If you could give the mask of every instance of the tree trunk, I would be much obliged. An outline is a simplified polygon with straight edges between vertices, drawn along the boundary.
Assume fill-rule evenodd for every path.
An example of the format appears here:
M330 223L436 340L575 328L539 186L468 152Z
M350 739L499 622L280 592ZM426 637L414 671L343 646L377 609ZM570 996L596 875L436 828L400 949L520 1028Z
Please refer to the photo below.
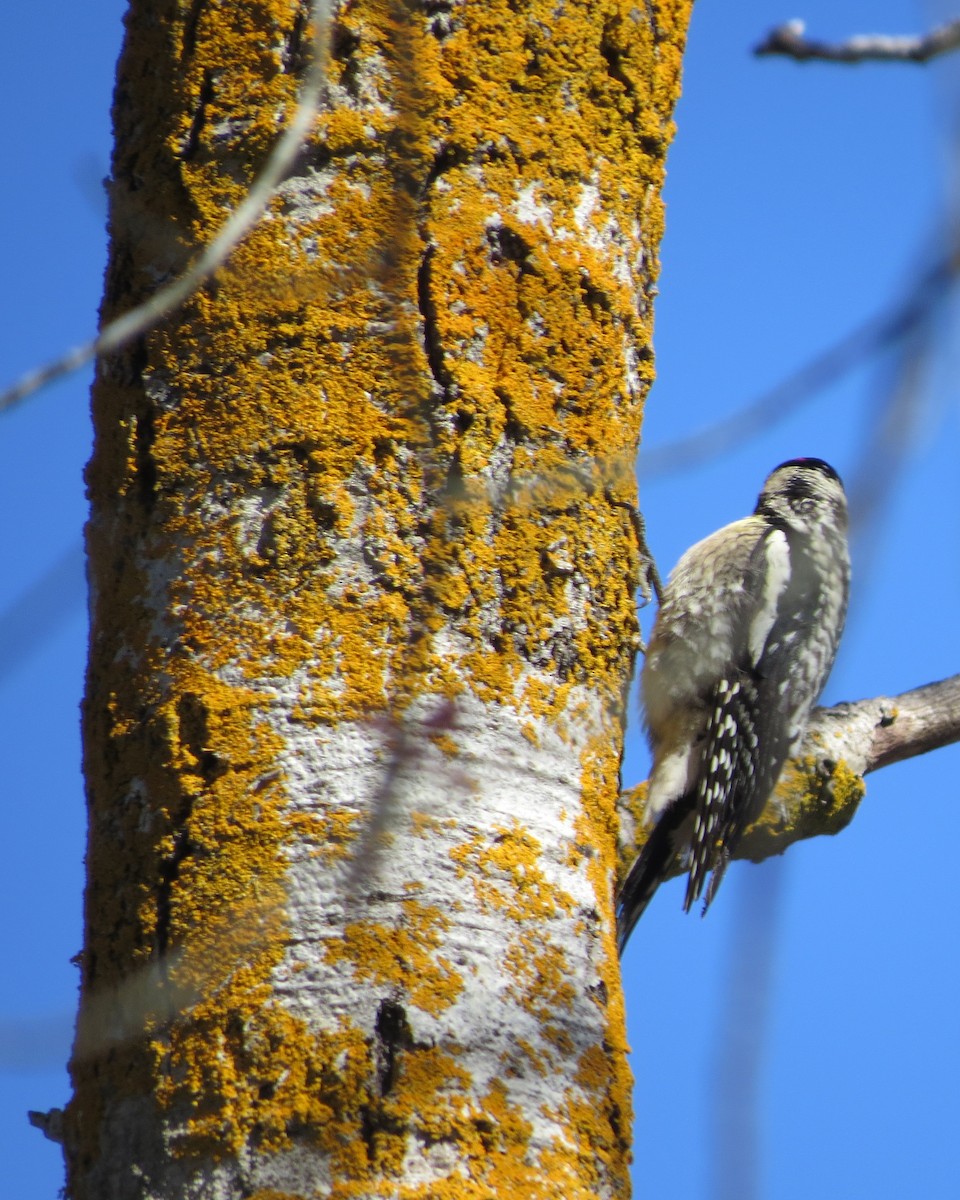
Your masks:
M84 718L90 823L82 998L65 1132L69 1195L77 1200L154 1197L611 1196L628 1192L630 1085L611 911L624 698L637 642L634 597L639 561L632 466L651 368L650 309L662 222L660 192L689 4L445 2L355 0L334 12L326 102L299 162L260 223L215 279L160 328L100 365L94 396L96 447L89 471L93 630ZM306 8L294 0L133 0L119 72L106 318L124 310L180 271L244 195L294 104L308 39Z

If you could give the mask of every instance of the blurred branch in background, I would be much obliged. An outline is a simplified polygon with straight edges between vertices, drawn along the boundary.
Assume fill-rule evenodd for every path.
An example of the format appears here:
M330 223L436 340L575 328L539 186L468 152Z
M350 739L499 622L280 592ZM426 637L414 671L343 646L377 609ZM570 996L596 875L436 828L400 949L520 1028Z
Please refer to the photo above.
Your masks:
M290 120L243 201L229 216L215 236L201 252L192 266L135 308L110 321L97 337L69 351L60 358L29 373L0 393L0 413L11 408L50 383L78 369L95 357L115 351L154 327L198 289L222 264L263 215L276 188L290 169L314 122L326 78L331 0L313 0L310 13L313 26L312 48L305 77Z
M855 540L856 571L860 589L867 588L883 512L900 478L908 456L915 443L923 408L924 389L936 354L943 310L940 305L929 305L897 342L893 359L886 370L881 369L876 399L867 413L857 462L848 481L851 538Z
M0 613L0 676L6 675L18 668L38 646L75 612L83 608L86 596L84 547L75 543Z
M732 944L717 1020L710 1106L713 1175L711 1191L712 1200L759 1200L763 1193L760 1175L762 1132L760 1098L772 1007L774 961L780 920L784 863L778 859L741 874L735 894L736 906L731 932Z
M952 247L950 253L919 275L904 297L842 337L830 347L756 400L729 416L687 437L642 451L639 470L641 481L698 466L740 446L748 439L758 436L795 413L825 389L878 353L896 346L919 328L925 327L947 299L955 285L960 264L960 255Z
M61 1068L69 1056L74 1024L73 1011L65 1011L40 1015L0 1017L0 1072L27 1072Z
M923 35L907 35L895 36L880 34L855 35L843 42L833 43L807 38L805 23L801 20L792 20L772 30L754 49L755 56L785 56L800 61L814 60L854 64L870 61L924 63L937 56L960 48L960 18L946 23Z

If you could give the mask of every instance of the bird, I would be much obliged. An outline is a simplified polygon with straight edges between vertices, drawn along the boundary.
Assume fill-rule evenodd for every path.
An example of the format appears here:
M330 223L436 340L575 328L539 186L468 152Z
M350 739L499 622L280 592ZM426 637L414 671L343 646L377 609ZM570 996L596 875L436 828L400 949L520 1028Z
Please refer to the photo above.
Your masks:
M766 478L753 513L718 530L687 550L668 579L640 675L642 703L653 760L644 817L649 836L626 876L617 899L617 934L620 953L660 883L670 875L678 855L689 875L683 907L688 912L705 891L703 914L709 908L740 839L768 802L786 760L799 749L811 712L832 668L845 621L850 583L847 500L837 470L820 458L796 458L780 464Z

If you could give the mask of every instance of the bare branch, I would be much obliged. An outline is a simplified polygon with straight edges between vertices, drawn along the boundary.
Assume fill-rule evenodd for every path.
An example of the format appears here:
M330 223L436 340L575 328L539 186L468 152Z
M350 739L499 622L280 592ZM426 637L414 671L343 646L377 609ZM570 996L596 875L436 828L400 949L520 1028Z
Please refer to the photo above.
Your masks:
M97 337L69 351L60 358L24 376L0 394L0 414L48 384L78 369L97 356L115 351L158 324L164 317L177 308L218 269L262 216L276 188L290 168L314 121L326 76L331 0L312 0L312 19L314 30L312 52L294 113L261 172L240 205L236 208L190 268L135 308L112 320Z
M879 34L856 35L844 42L830 43L806 38L804 21L793 20L771 30L765 39L753 49L756 56L774 55L790 57L798 61L815 60L856 64L867 61L924 63L935 57L960 48L960 20L952 20L924 35L911 35L895 36Z
M864 774L953 743L960 740L960 675L932 683L902 694L890 701L863 702L888 706L883 718L876 723L869 746L868 760L863 770Z
M795 842L816 836L838 833L850 823L866 791L863 777L872 771L960 741L960 674L892 697L879 697L815 710L799 755L786 766L773 797L761 817L746 833L733 856L757 862L782 853ZM621 840L621 861L624 873L638 851L636 831L642 831L641 814L646 784L623 792L620 803L625 835ZM678 860L673 873L682 873Z
M960 740L960 674L941 681L931 683L893 697L879 697L815 710L801 755L818 754L818 748L829 747L831 759L844 759L851 770L862 776L884 767L953 743Z

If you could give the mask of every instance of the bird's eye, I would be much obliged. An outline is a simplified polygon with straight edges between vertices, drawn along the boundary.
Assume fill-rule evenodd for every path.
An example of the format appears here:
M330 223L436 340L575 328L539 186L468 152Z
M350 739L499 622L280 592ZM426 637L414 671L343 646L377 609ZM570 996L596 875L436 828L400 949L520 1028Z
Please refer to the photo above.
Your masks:
M805 513L811 511L814 507L814 502L812 498L806 497L795 497L791 499L791 504L795 511L799 513Z

